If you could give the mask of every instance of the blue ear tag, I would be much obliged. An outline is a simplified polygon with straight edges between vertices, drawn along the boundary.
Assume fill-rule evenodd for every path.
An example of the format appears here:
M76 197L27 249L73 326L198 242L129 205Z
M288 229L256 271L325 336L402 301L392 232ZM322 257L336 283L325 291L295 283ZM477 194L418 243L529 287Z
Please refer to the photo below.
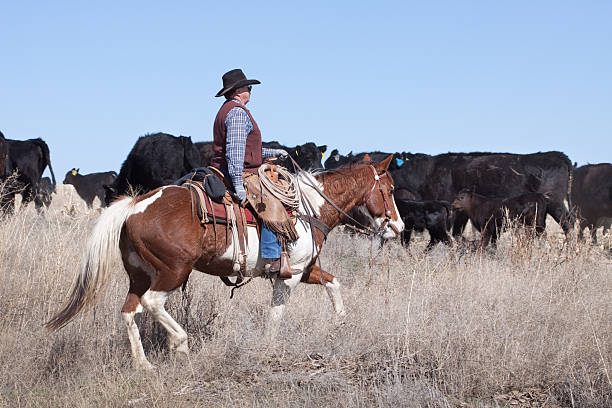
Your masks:
M399 158L395 158L396 162L396 164L399 168L400 167L404 164L404 160L403 160Z

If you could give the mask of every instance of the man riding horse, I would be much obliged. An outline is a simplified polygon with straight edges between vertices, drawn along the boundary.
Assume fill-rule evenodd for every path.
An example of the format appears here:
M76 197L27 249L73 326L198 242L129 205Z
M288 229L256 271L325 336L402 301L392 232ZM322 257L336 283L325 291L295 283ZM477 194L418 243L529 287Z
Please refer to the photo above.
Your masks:
M285 150L263 148L261 134L257 124L249 111L245 106L250 100L252 85L262 83L254 79L247 79L245 75L241 69L234 69L222 75L223 87L214 97L225 96L226 99L216 116L213 127L213 149L214 155L211 162L212 166L222 171L227 179L230 180L235 193L243 205L247 202L247 195L244 185L244 178L257 173L265 158L288 155ZM277 236L268 226L262 223L260 240L261 256L264 260L266 273L270 275L277 275L281 279L288 279L292 276L287 257ZM281 254L283 260L281 264Z
M230 178L236 193L244 203L246 198L263 220L261 243L255 225L246 226L244 247L255 249L244 253L239 272L235 262L242 240L227 234L225 240L217 238L230 230L227 223L205 222L194 216L194 190L178 185L167 185L137 197L124 196L118 199L101 214L89 236L81 266L77 272L67 301L45 326L51 330L59 329L92 306L116 269L115 259L120 256L130 284L120 313L126 327L135 366L147 369L154 368L145 355L136 319L137 314L147 310L166 331L169 349L186 356L189 352L187 333L165 308L168 296L186 283L191 273L197 271L220 277L263 276L265 269L264 257L269 261L268 272L276 267L280 270L273 278L271 303L265 332L267 339L274 339L290 295L300 282L325 286L337 316L346 314L337 279L316 264L327 235L355 207L362 206L370 217L377 232L387 239L400 234L404 227L393 198L394 183L388 168L392 159L391 155L379 163L371 162L358 163L335 171L316 174L300 173L294 182L301 197L296 209L297 219L288 225L283 219L288 217L284 207L263 200L253 198L257 185L267 183L264 174L260 180L253 172L262 164L263 158L284 153L262 149L260 133L251 115L244 107L250 96L248 86L260 82L246 79L240 70L234 70L223 76L224 87L218 95L229 95L216 118L214 130L217 168L222 169ZM274 232L280 232L283 241L293 241L284 251ZM286 267L289 273L287 280L282 272ZM263 247L260 258L258 245ZM278 169L279 177L285 171ZM289 257L293 268L287 265ZM265 234L274 238L267 240Z

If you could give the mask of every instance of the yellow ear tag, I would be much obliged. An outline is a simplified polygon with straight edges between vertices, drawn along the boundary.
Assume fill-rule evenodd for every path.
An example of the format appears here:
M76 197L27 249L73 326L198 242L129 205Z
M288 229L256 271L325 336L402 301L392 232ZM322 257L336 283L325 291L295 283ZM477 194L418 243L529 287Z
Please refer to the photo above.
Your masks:
M323 160L324 158L324 153L321 153L321 156Z
M296 150L296 155L299 156L298 150Z
M78 174L77 170L72 170L71 172L73 176L76 176Z

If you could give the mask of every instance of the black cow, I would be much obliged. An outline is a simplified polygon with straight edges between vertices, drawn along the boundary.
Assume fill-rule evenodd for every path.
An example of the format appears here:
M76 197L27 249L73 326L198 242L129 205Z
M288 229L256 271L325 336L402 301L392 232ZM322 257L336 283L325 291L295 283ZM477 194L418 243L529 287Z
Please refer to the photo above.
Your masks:
M525 225L535 225L536 233L541 234L545 231L546 223L546 210L548 199L543 193L527 193L502 200L488 198L467 189L460 191L453 202L453 206L467 215L475 228L482 233L481 242L482 247L486 247L490 240L492 245L495 246L499 234L503 228L506 211L510 220L519 222Z
M399 168L403 162L401 158L402 153L390 153L377 151L354 154L351 152L347 155L340 155L337 149L334 149L328 158L325 162L325 169L330 170L364 161L368 161L379 162L386 158L392 154L394 155L394 160L392 160L389 166L389 170L393 170Z
M310 142L292 147L285 146L275 141L270 142L263 142L262 146L266 148L277 149L282 149L288 152L291 157L302 169L307 171L312 170L319 170L323 168L321 161L327 148L326 145L317 146L314 142ZM284 158L280 157L276 163L288 169L289 171L296 172L296 170L292 162L289 158Z
M603 225L605 231L612 213L612 164L606 163L592 165L586 165L575 169L573 173L573 179L571 193L571 198L572 204L576 206L578 214L580 230L579 235L582 240L583 237L583 230L589 226L591 236L594 243L597 243L596 234L596 230L599 225Z
M460 190L467 188L485 196L500 199L511 197L530 192L538 192L548 195L547 211L561 226L566 233L570 230L571 220L563 200L571 201L569 195L569 181L572 168L571 163L566 155L560 152L547 152L531 154L489 153L451 153L434 156L419 154L402 153L400 157L404 162L401 166L391 170L396 187L406 189L413 193L421 200L437 200L452 201ZM453 235L461 235L468 219L466 215L457 211L454 218Z
M194 168L200 167L200 154L192 142L190 137L177 137L163 133L156 133L140 137L124 162L116 179L110 186L106 186L105 204L108 205L117 197L134 191L142 194L161 186L171 184Z
M41 138L22 141L7 139L8 149L8 156L6 166L7 176L16 173L16 178L10 182L10 185L6 186L6 193L2 197L2 208L9 213L14 212L14 202L15 194L20 193L22 196L22 202L25 205L34 200L36 209L40 210L44 204L39 198L38 192L40 180L45 169L48 165L52 178L52 183L55 187L56 181L51 164L49 148Z
M198 150L200 154L200 167L206 167L211 165L211 162L214 155L212 144L212 140L208 142L195 142L194 144Z
M291 157L295 160L302 169L307 170L315 170L322 169L321 161L326 150L326 145L318 146L311 142L293 147L284 146L275 141L270 142L263 142L261 147L275 149L282 149L288 152ZM200 153L202 167L209 166L213 155L212 142L197 142L195 144ZM279 158L277 163L285 167L291 171L295 172L294 166L289 158Z
M395 197L395 201L400 215L405 225L405 228L402 234L402 244L408 245L411 238L412 231L423 232L426 228L430 236L430 241L425 250L431 249L437 243L442 242L450 245L451 240L447 231L450 230L452 219L452 206L449 202L432 200L424 201L406 200Z
M93 173L83 175L79 173L79 169L74 168L67 172L63 184L69 184L73 185L77 193L87 204L88 208L92 208L94 199L98 197L102 206L105 204L105 185L112 185L117 177L117 173L113 171Z

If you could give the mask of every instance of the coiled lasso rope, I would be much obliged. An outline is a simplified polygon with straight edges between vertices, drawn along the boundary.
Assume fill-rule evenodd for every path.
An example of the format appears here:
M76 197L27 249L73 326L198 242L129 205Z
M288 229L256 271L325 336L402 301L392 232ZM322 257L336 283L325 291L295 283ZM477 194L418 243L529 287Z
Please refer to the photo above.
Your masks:
M286 169L280 166L276 166L276 171L279 175L279 180L283 179L284 183L276 183L269 179L265 171L271 167L267 164L262 164L257 171L261 182L265 188L285 205L293 209L298 209L300 202L300 191L296 177Z

